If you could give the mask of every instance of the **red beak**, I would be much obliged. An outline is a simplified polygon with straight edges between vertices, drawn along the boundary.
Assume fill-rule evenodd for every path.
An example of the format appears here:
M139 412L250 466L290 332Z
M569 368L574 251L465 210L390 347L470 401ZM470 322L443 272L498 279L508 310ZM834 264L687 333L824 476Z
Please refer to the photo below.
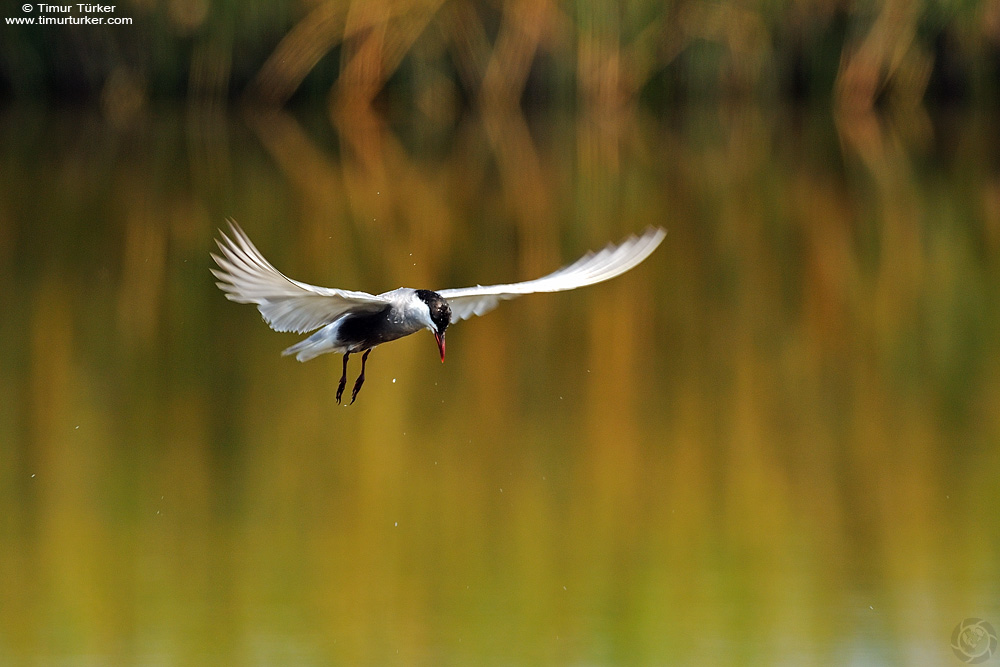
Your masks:
M440 334L434 333L435 339L440 352L441 362L444 363L445 359L445 334L443 333Z

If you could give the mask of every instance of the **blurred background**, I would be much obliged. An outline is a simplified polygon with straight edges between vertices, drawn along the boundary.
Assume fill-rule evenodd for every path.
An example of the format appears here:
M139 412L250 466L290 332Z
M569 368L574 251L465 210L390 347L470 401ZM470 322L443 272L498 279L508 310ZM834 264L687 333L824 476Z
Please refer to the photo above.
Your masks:
M395 103L440 121L471 107L567 107L590 111L632 110L637 105L656 109L696 100L811 101L864 110L878 104L912 108L926 102L967 104L996 101L1000 71L1000 4L994 1L874 0L867 2L796 0L749 5L735 2L625 0L621 2L529 0L397 0L389 2L340 1L126 0L107 13L46 10L46 3L5 6L0 61L0 97L100 104L106 114L120 119L158 101L183 99L202 104L240 99L276 106L290 101L313 105L325 100L337 105L386 107ZM84 16L123 21L128 25L38 25L40 21Z
M548 2L544 1L234 2L140 0L114 6L127 25L14 25L8 18L97 15L4 6L0 44L0 664L192 665L471 664L957 664L952 631L967 617L1000 624L1000 269L999 2L869 2ZM403 285L435 289L534 278L650 224L669 230L662 248L626 277L573 293L525 297L449 330L448 363L440 365L431 335L416 335L375 351L357 404L334 403L341 360L331 355L301 365L279 354L298 337L269 331L253 308L226 301L209 273L217 228L233 216L280 271L306 282L379 292Z

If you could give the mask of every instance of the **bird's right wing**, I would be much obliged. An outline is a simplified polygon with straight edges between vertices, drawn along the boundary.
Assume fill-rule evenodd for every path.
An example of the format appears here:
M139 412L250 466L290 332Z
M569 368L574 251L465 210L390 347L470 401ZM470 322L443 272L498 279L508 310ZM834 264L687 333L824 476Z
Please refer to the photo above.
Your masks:
M494 309L501 300L509 300L522 295L539 292L555 292L569 290L609 280L633 268L643 261L659 246L666 234L661 228L648 228L641 237L632 236L618 245L610 244L598 252L589 252L575 262L541 278L518 283L442 290L438 292L450 304L453 322L470 318L474 315L482 315Z
M221 231L221 240L216 240L222 255L211 254L220 269L210 269L218 280L217 286L225 292L227 298L235 302L256 304L264 319L275 331L304 333L328 324L347 312L372 312L384 308L388 303L386 299L367 293L314 286L287 278L265 259L238 225L230 218L231 238Z

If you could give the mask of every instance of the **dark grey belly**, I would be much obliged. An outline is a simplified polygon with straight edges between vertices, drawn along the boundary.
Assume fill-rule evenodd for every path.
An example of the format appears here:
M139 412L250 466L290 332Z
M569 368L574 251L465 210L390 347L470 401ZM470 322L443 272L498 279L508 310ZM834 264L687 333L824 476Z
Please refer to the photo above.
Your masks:
M338 339L353 352L362 350L403 337L416 331L412 329L403 327L391 320L391 308L388 307L380 311L373 313L360 314L348 316L338 329Z

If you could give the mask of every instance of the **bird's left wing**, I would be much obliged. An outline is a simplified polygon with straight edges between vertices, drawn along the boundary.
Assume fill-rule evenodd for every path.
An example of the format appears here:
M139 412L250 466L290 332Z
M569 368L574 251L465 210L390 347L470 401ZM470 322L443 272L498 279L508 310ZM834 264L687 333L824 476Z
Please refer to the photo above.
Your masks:
M442 290L438 292L450 304L453 322L484 314L495 308L501 300L509 300L522 295L539 292L555 292L569 290L609 280L633 268L646 259L661 243L666 234L662 228L648 228L640 237L632 236L617 245L611 243L599 252L589 252L577 261L541 278L518 283Z
M230 218L229 222L232 239L220 230L221 240L216 240L222 255L211 254L219 268L210 270L219 280L218 287L224 291L227 298L235 302L256 304L264 319L275 331L304 333L328 324L347 312L373 312L385 307L388 303L385 298L362 292L318 287L287 278L265 259L238 225Z

